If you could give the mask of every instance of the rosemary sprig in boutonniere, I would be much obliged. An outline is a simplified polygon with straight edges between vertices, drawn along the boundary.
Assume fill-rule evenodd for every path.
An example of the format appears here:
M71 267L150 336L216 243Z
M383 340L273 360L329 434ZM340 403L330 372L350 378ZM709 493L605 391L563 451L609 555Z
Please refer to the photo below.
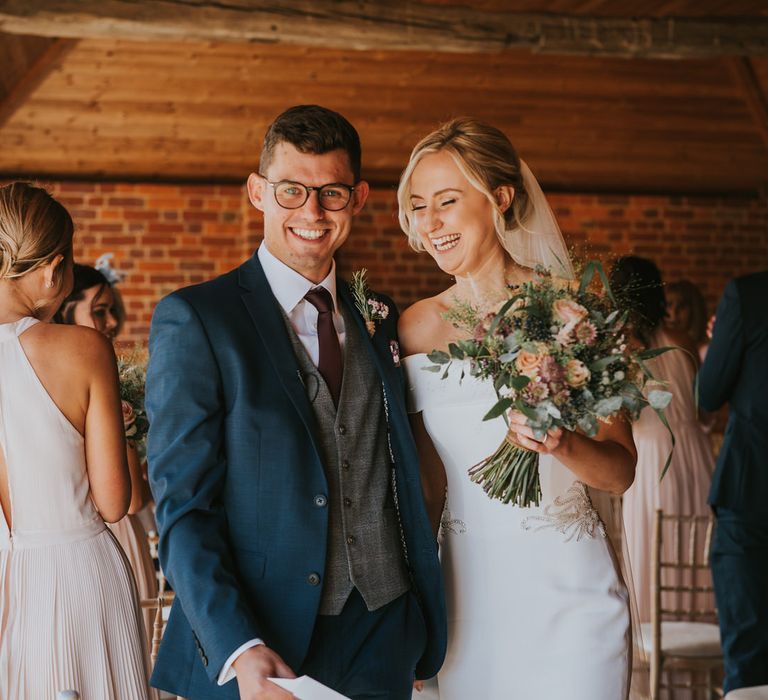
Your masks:
M376 328L376 323L385 320L389 314L389 309L388 305L374 298L371 294L366 283L365 276L368 270L364 268L353 273L352 281L350 286L356 308L363 318L370 337L374 336Z

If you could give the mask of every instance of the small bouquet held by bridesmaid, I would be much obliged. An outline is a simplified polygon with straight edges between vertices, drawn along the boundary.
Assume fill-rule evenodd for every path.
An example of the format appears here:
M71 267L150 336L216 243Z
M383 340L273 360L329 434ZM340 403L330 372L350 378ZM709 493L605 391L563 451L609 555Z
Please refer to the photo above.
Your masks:
M136 444L139 451L143 455L149 424L144 405L145 397L146 367L147 363L146 353L140 346L136 346L129 352L118 356L117 361L124 426L126 439Z
M673 396L655 381L644 361L673 348L665 347L640 352L630 346L625 327L629 311L620 309L612 293L601 263L593 261L585 265L580 284L576 290L557 282L546 272L538 268L534 279L510 290L510 296L497 311L484 314L469 304L457 303L445 317L470 338L449 344L448 352L436 350L427 356L434 364L425 369L448 376L448 367L455 360L468 361L471 376L492 380L498 399L483 418L494 419L515 408L524 414L537 439L542 439L553 426L573 431L578 429L591 438L597 434L600 421L607 422L622 411L634 420L645 406L650 406L669 430L663 411ZM521 506L539 505L541 494L538 466L539 455L505 439L496 452L468 470L472 481L480 484L491 498ZM596 272L602 284L602 294L592 288ZM661 476L669 467L670 455Z

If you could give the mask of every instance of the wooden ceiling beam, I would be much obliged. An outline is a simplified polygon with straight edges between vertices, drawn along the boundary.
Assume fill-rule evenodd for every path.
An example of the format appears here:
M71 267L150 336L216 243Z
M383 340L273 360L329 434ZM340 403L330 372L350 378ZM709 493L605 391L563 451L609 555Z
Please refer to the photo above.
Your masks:
M490 52L513 48L527 48L535 52L580 55L655 58L699 58L738 55L768 55L768 17L656 18L606 17L481 11L468 5L438 6L417 1L385 3L368 0L274 0L267 5L249 0L0 0L0 31L45 36L80 38L106 37L145 40L182 40L268 43L367 50L424 50L444 52Z
M0 66L0 72L7 74L13 74L14 78L0 90L0 129L24 103L27 99L38 86L60 63L63 58L76 44L76 40L55 38L44 41L36 40L34 46L22 60L24 65L18 65L18 55L12 72L8 66Z

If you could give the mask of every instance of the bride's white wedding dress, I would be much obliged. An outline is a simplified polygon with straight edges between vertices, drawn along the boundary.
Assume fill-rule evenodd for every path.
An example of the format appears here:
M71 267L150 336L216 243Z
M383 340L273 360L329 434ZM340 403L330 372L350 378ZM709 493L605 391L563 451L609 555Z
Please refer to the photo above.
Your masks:
M466 470L494 452L507 432L503 419L483 422L482 418L497 399L491 384L468 375L468 365L454 361L447 377L422 369L432 364L423 353L404 358L410 389L411 412L422 412L424 423L446 468L449 493L441 527L441 552L448 606L448 654L438 678L440 700L507 700L625 700L629 692L631 635L628 596L612 544L614 532L620 533L621 516L609 494L584 486L568 468L550 456L541 457L540 469L543 498L541 507L523 509L488 498L481 487L470 480ZM467 372L460 382L462 368Z

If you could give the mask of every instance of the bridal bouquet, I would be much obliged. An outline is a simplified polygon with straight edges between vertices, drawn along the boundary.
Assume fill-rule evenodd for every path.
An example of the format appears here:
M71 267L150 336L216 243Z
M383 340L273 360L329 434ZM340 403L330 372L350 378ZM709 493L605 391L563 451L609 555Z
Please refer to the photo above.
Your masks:
M543 439L549 429L557 427L572 431L579 429L592 438L598 431L598 425L623 411L635 420L643 408L650 405L669 430L663 411L673 396L655 381L644 361L673 348L657 348L640 352L632 348L625 331L628 311L619 309L600 262L586 264L579 287L575 289L557 284L549 274L539 269L534 280L510 289L510 296L496 312L484 314L469 304L457 303L445 317L469 338L449 344L448 352L434 351L427 356L434 364L426 369L448 376L448 366L455 360L468 360L470 374L478 378L492 380L498 398L483 420L498 418L514 407L524 414L537 439ZM481 485L490 497L520 506L539 505L541 492L538 469L539 454L505 440L494 453L468 471L472 480ZM596 272L604 288L595 292L593 283ZM661 476L669 467L670 454Z
M118 356L117 361L123 417L126 438L136 444L142 454L149 425L144 405L146 373L146 352L138 345L129 352Z

